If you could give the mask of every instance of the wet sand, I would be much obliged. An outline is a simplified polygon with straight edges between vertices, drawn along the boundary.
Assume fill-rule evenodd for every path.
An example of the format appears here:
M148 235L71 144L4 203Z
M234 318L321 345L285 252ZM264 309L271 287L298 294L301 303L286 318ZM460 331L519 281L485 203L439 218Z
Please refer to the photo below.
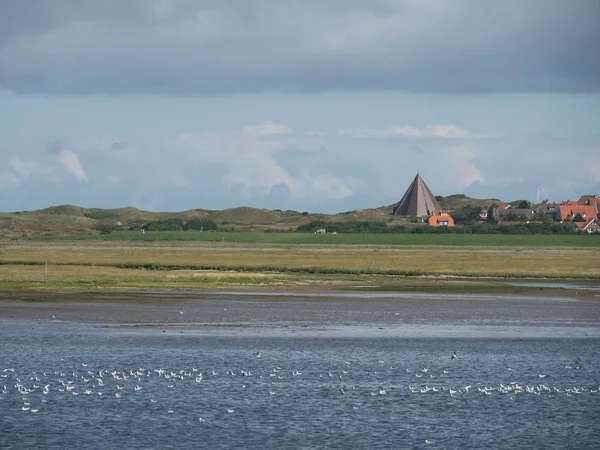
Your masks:
M253 336L266 335L380 337L574 337L600 337L600 299L593 295L582 296L569 291L545 292L540 295L467 294L328 291L264 291L260 292L188 291L92 291L4 293L0 296L0 325L29 323L51 327L68 332L73 324L108 332L158 333L184 333Z

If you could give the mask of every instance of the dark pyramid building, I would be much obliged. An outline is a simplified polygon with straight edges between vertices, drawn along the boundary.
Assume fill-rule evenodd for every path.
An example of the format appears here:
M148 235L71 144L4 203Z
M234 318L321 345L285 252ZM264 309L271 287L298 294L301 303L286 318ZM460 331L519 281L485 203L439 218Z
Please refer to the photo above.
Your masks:
M441 210L441 207L419 174L417 174L415 178L398 204L396 204L393 210L393 215L408 216L414 216L418 217L425 216L432 216L434 210Z

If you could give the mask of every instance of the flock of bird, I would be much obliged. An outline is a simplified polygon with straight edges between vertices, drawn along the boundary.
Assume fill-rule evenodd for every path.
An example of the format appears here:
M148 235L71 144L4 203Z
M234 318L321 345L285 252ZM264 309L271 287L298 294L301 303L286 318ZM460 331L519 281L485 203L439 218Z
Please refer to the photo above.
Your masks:
M129 396L142 396L147 392L146 399L136 398L154 404L166 403L163 412L173 414L176 408L167 401L169 397L164 390L195 386L206 390L227 376L227 383L236 383L237 387L243 389L250 387L258 389L259 394L275 396L281 393L288 396L292 386L291 379L302 378L304 386L319 388L341 394L380 396L402 392L414 394L440 394L452 397L474 395L508 394L512 397L523 394L548 396L596 394L600 391L597 387L571 386L551 386L540 383L527 384L513 381L491 386L475 382L470 385L452 387L437 383L452 372L447 369L405 369L405 376L413 380L403 384L372 385L369 381L353 377L353 368L350 362L345 362L339 370L326 372L304 371L276 367L269 369L256 366L252 369L218 370L203 370L196 368L177 370L160 368L152 369L141 368L121 370L88 367L86 363L71 371L32 372L25 375L18 373L13 367L0 370L0 410L17 405L25 413L36 413L50 411L56 396L64 396L84 398L92 396L124 402ZM402 370L378 360L373 371L375 374L389 368L398 379ZM234 414L236 409L232 406L223 408L222 414ZM549 375L538 374L539 379L544 379ZM205 418L199 417L199 422L206 422ZM262 357L257 351L255 358ZM450 359L458 358L455 353ZM564 368L574 370L570 365ZM389 381L393 381L392 377L387 377ZM355 411L359 406L352 406Z

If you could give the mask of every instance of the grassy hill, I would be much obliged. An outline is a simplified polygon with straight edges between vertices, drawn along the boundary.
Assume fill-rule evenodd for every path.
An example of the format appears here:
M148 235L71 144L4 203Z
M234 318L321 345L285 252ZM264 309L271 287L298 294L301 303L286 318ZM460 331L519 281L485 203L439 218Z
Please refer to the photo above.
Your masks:
M468 197L462 194L457 194L444 197L438 196L436 198L440 204L443 209L459 209L465 206L469 205L475 207L480 207L485 210L494 204L498 204L498 205L503 203L501 200L493 198L491 199L476 199ZM517 200L516 203L520 203Z
M417 221L411 218L391 216L393 205L353 211L342 212L335 214L315 214L290 210L273 210L245 207L239 207L216 211L201 209L195 209L179 212L149 212L130 207L114 209L86 208L70 205L59 205L35 211L27 211L8 213L0 213L0 236L23 236L62 235L87 234L106 226L122 229L138 229L150 222L176 218L186 222L195 219L211 219L220 226L236 231L262 231L269 230L292 231L300 225L319 220L337 222L382 221L389 225L409 225ZM486 207L494 203L502 203L496 199L473 199L460 194L437 198L444 209L457 209L467 205Z

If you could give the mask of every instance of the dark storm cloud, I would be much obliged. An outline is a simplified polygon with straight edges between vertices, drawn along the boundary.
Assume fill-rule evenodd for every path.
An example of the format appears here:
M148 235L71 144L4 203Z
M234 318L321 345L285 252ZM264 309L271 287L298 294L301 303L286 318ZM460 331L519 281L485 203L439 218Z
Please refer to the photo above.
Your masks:
M588 92L600 89L600 3L596 0L509 0L498 2L459 0L375 0L368 2L341 0L259 0L253 1L123 0L3 0L0 4L0 86L21 93L90 94L140 94L191 95L275 91L310 92L400 89L418 92L450 93L489 92Z

